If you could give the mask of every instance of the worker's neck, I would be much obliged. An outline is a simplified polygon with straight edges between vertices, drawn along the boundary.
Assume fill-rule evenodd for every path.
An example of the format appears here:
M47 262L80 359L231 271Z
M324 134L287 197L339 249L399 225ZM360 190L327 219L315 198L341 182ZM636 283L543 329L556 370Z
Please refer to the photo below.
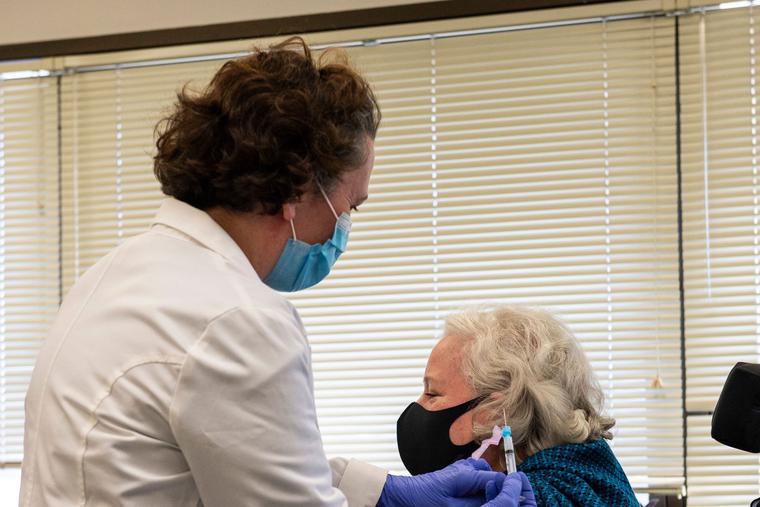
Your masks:
M277 262L284 246L291 234L289 225L283 221L282 216L278 215L273 216L251 213L236 213L220 208L211 208L206 211L227 233L241 249L258 275L262 280L266 278L272 270Z

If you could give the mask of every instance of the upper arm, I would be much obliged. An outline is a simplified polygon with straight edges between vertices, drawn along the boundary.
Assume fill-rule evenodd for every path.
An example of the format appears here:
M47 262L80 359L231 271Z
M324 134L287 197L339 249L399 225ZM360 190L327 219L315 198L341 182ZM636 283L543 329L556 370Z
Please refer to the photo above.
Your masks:
M209 324L203 335L189 353L181 371L172 405L171 422L179 446L186 458L203 501L207 505L276 505L287 506L317 505L342 506L346 498L332 486L330 467L325 457L316 418L308 347L302 332L286 313L266 310L246 311L234 308Z

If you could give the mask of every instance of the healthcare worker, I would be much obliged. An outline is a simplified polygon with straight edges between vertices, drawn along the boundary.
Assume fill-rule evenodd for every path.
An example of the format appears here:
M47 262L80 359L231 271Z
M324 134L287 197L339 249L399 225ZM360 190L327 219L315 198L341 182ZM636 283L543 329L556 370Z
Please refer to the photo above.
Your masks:
M379 122L379 110L368 84L343 61L315 62L302 40L293 40L224 64L204 91L194 94L183 90L172 113L159 126L154 170L167 197L149 231L123 243L88 270L70 290L40 352L26 400L26 425L20 501L21 506L342 506L425 507L482 505L488 491L489 506L518 505L518 496L528 487L521 478L492 472L485 461L461 460L440 471L413 477L387 475L385 471L355 460L326 460L317 424L309 346L298 313L281 293L302 290L321 281L347 246L352 212L365 200L374 159L373 142Z

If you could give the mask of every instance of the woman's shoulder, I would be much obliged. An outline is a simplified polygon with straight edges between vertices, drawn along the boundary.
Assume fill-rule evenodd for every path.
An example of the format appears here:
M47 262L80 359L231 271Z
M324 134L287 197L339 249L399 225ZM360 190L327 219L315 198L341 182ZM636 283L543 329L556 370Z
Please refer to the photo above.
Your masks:
M606 440L602 438L581 443L563 444L542 450L526 458L517 468L527 474L538 496L547 499L558 496L570 500L570 505L584 505L625 506L638 505L635 495L625 474ZM542 505L553 505L549 500Z
M524 467L541 466L547 463L555 463L567 460L575 461L602 460L607 463L611 458L617 463L613 453L605 438L600 438L595 440L591 440L581 443L574 443L562 444L538 451L524 460L521 465Z

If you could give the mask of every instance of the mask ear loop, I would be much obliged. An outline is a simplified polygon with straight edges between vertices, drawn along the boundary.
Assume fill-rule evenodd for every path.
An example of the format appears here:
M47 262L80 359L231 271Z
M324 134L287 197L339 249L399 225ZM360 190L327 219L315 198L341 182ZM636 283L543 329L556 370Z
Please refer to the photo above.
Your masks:
M333 206L321 185L317 182L315 183L323 196L336 220L340 219L339 218ZM297 238L293 220L290 220L290 223L294 240L297 240Z
M328 205L336 220L338 220L339 219L337 214L333 206L324 190L321 185L317 182L315 183L322 194Z

